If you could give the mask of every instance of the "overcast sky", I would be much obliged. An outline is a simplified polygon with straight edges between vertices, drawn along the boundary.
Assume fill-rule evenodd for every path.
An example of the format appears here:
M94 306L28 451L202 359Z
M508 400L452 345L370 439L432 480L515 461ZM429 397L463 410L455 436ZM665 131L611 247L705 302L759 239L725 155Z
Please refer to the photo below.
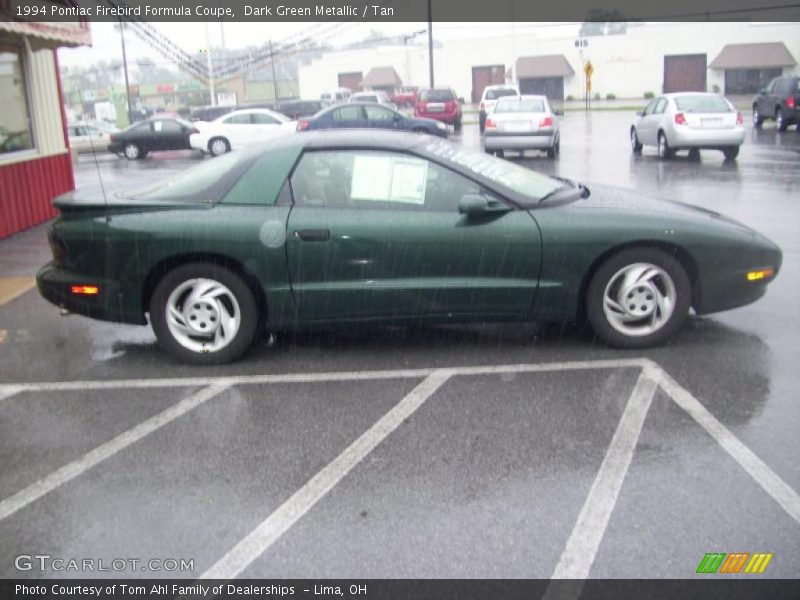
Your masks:
M186 51L193 53L208 46L207 38L212 47L220 47L223 31L226 49L233 49L263 45L271 39L275 42L291 41L312 33L316 39L338 45L360 40L368 36L373 29L389 36L408 34L427 29L427 23L372 23L368 22L338 23L248 23L242 22L226 23L222 29L219 22L208 23L184 22L180 23L151 23L154 27ZM114 23L99 22L91 24L92 47L59 50L59 58L63 66L88 66L103 60L121 59L120 34ZM510 31L511 23L451 23L443 22L433 24L434 38L439 40L472 38L506 34ZM544 37L574 35L580 25L568 23L517 23L513 25L518 32L527 32ZM149 56L158 64L169 65L165 59L152 51L132 33L128 32L126 36L126 48L130 64L139 56ZM416 40L421 43L426 41L426 35L420 35Z

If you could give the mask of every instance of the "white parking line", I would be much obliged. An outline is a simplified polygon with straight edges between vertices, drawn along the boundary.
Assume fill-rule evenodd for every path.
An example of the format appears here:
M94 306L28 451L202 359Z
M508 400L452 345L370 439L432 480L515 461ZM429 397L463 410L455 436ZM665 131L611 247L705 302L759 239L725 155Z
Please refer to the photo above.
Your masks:
M200 579L216 579L231 580L241 573L322 498L382 441L413 413L453 375L450 370L443 369L434 371L330 463L315 475L250 533L204 573Z
M699 402L696 398L681 386L671 376L663 372L661 385L665 392L703 428L794 520L800 523L800 495L793 489L746 446L740 441Z
M632 392L597 475L579 515L569 539L552 576L555 579L584 579L588 576L614 507L634 453L644 421L659 383L660 369L647 365L642 371Z
M106 442L27 487L0 502L0 521L8 517L41 497L85 472L91 468L172 421L192 410L230 387L226 384L214 384L203 389Z

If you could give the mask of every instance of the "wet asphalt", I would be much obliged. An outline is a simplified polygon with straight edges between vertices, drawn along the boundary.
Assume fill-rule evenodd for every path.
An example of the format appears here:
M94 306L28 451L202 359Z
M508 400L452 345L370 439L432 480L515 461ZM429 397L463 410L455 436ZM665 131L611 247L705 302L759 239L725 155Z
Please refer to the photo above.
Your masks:
M628 147L628 112L569 112L561 121L561 156L554 161L536 153L510 159L540 171L591 183L612 184L717 210L750 225L778 243L785 253L782 272L761 301L734 311L692 319L674 341L664 347L633 353L610 350L573 326L500 325L334 330L264 338L236 364L202 369L179 364L159 349L149 328L97 322L75 316L64 318L33 289L0 307L0 383L138 381L140 388L86 389L97 384L24 391L0 399L0 577L78 577L85 573L14 568L19 554L45 554L65 558L181 558L194 560L193 572L122 570L116 576L197 577L230 551L410 393L432 369L644 358L653 361L744 446L726 449L662 387L656 389L620 489L608 503L611 510L593 557L576 556L588 562L590 578L692 577L705 552L768 552L774 555L763 577L797 578L800 573L800 371L800 175L800 132L750 129L737 161L727 164L719 152L704 151L698 161L681 154L665 163L649 148L635 157ZM339 472L327 492L240 570L243 577L550 577L557 568L638 382L640 366L607 367L588 361L582 369L451 376L346 473ZM226 377L395 370L413 370L406 376L356 380L235 384L85 469L87 454ZM108 155L79 159L75 170L78 189L99 192L98 169L107 193L150 182L207 159L188 153L167 153L134 163ZM0 242L0 277L32 275L49 257L43 226ZM450 138L472 146L481 144L476 125ZM66 480L47 479L66 465L78 465L79 475ZM60 482L36 498L29 493L42 480ZM747 451L759 459L747 472L740 461ZM168 387L147 381L193 378Z

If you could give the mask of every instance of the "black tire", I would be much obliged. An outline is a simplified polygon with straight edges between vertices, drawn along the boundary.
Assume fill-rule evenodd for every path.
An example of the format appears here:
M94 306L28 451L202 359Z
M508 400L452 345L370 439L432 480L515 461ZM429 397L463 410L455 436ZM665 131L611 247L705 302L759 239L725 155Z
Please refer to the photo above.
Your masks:
M255 336L259 321L258 309L253 293L245 281L238 275L224 266L214 263L196 262L180 266L167 273L156 286L150 301L150 321L159 343L165 350L183 362L198 365L209 365L226 363L236 359L249 348ZM216 351L198 351L185 347L173 334L167 322L167 303L172 293L186 282L199 278L212 279L226 287L234 296L239 308L239 327L232 339L223 347Z
M486 114L485 112L481 111L479 114L479 130L481 134L483 134L485 130Z
M668 160L672 158L674 151L670 146L666 137L663 131L658 132L658 151L659 157L663 160Z
M123 154L127 159L132 160L141 160L146 156L146 152L144 152L139 144L133 142L129 142L124 145L123 150Z
M659 345L665 342L679 330L687 318L691 302L691 284L686 271L678 260L666 252L658 249L645 247L633 247L622 250L608 258L597 270L592 277L586 293L586 308L588 320L597 336L614 348L637 349ZM604 308L604 298L607 286L617 279L621 270L636 263L646 263L660 268L670 279L675 292L673 313L653 332L641 335L627 335L613 326L606 315Z
M736 159L739 153L739 146L731 146L723 150L724 156L726 161L731 161Z
M231 148L230 144L228 140L222 137L215 137L210 139L208 143L208 150L211 155L215 157L230 152Z
M788 129L789 123L786 119L782 108L776 108L776 123L778 131L784 132Z
M462 119L463 118L459 117L455 120L454 125L454 130L459 132L462 128Z
M630 135L630 139L632 152L637 155L642 153L643 145L638 139L638 135L635 128L631 126Z
M495 156L499 157L500 158L504 158L504 150L501 149L499 150L494 151Z
M553 146L547 149L547 154L548 158L554 159L559 155L560 151L560 139L556 138L554 142Z
M699 148L690 148L688 155L688 158L693 161L699 161L701 157Z
M764 117L760 115L757 105L753 104L753 125L755 129L761 129L764 121Z

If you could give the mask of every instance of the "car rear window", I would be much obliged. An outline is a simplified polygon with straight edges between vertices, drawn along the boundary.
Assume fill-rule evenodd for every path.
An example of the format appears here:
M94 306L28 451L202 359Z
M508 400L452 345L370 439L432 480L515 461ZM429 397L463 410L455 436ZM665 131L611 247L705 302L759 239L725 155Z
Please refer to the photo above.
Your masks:
M487 90L486 95L486 100L493 100L508 96L516 96L517 92L512 89L495 89L493 90Z
M514 112L538 112L536 113L546 112L545 103L541 100L517 100L509 99L501 101L496 105L495 112L499 113Z
M675 98L676 107L680 110L686 112L706 113L721 112L730 112L733 110L725 99L719 96L679 96Z
M455 98L453 92L449 90L443 90L429 89L421 92L420 95L419 100L425 102L440 102L453 101Z

